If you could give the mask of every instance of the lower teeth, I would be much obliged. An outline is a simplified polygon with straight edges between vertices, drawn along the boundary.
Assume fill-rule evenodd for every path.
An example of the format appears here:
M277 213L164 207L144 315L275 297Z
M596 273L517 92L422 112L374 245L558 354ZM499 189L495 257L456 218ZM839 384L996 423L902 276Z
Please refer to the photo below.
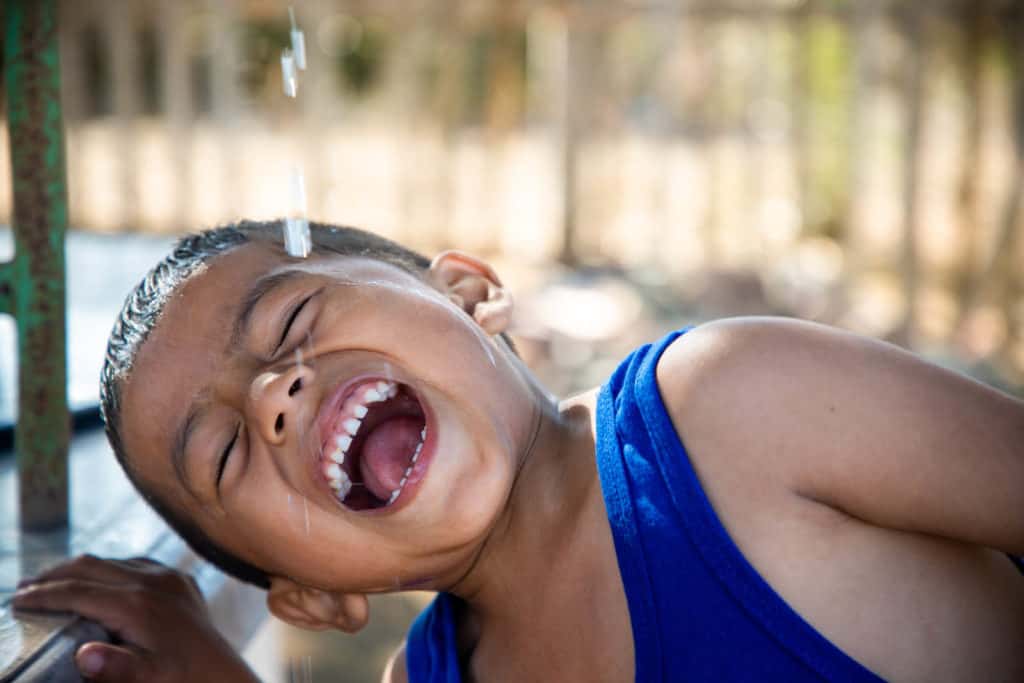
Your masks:
M421 431L421 439L417 446L411 459L411 462L405 471L399 483L399 487L392 491L388 501L386 505L391 505L400 495L408 479L412 472L413 466L415 464L424 444L426 436L426 426Z
M335 463L334 467L338 467L340 472L338 477L330 476L330 487L334 490L337 498L344 503L354 486L365 486L365 484L351 481L344 470ZM386 505L391 505L398 498L409 478L420 454L426 437L426 427L421 432L421 440L418 444L411 459L410 464L405 471L396 489L392 491Z

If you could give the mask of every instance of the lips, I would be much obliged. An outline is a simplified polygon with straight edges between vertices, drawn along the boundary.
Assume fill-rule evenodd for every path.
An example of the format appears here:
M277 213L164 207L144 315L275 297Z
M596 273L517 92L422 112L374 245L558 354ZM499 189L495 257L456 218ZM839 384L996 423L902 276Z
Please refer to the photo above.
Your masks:
M428 435L426 407L410 385L376 376L359 376L343 384L323 402L317 420L321 445L317 466L321 478L326 481L333 496L347 508L356 511L372 511L393 506L409 498L407 491L422 479L426 468L426 458L422 455Z

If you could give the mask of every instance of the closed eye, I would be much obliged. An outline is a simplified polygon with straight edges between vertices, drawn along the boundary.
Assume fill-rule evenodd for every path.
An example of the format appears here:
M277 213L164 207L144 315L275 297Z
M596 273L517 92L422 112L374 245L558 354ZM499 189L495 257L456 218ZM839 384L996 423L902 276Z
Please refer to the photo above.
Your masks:
M299 302L291 311L288 316L279 339L270 356L275 356L287 338L290 330L294 322L306 304L315 296L315 292Z
M215 484L218 490L229 458L232 450L238 439L241 427L239 425L236 429L232 437L222 452L219 462L218 467Z

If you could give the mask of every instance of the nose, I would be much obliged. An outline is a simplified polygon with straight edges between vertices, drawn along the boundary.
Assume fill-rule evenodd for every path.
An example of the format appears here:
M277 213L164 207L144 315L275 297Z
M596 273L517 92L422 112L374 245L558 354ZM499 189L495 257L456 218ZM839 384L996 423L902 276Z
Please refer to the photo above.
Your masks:
M302 409L307 393L303 392L310 387L314 376L313 370L306 365L296 364L283 371L266 371L253 378L248 397L248 412L256 430L265 441L274 445L281 445L286 441L288 432L295 434L302 428L301 420L309 419Z

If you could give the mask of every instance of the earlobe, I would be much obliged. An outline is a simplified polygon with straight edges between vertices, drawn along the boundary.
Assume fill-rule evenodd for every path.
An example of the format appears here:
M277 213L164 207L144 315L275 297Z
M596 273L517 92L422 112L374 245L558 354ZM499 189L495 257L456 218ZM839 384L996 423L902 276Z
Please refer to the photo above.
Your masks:
M430 266L429 272L437 287L453 302L473 318L489 336L507 331L510 324L513 306L512 298L492 268L484 262L461 251L449 250L436 255Z
M276 617L296 627L311 630L322 630L335 629L354 634L368 623L369 611L367 598L364 594L326 591L301 585L289 579L273 577L267 596L268 608Z

